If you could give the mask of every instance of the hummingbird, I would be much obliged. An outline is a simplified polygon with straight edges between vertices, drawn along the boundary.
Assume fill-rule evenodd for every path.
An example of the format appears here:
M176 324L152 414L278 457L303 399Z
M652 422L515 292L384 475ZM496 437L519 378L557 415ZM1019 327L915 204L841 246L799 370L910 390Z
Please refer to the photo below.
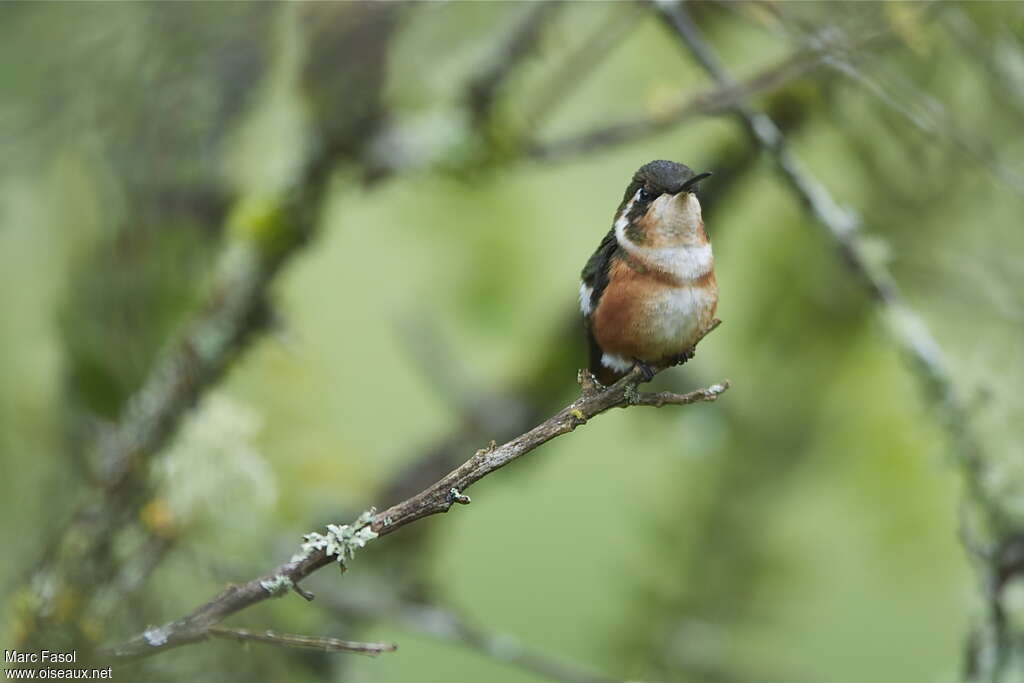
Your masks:
M697 184L711 173L697 174L684 164L659 159L643 165L633 176L616 211L612 227L582 270L579 300L590 348L590 370L602 384L608 385L638 365L648 380L653 376L652 365L672 365L688 361L699 335L714 319L718 296L711 245L704 227L700 203L696 194Z

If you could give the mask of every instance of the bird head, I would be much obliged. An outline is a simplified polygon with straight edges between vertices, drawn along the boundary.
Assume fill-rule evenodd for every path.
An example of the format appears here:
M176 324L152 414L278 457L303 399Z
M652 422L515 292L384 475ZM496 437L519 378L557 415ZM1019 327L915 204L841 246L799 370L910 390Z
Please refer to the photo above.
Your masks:
M703 226L700 203L696 196L697 184L712 174L706 173L697 174L685 165L671 161L659 160L645 164L634 174L616 214L615 225L617 236L624 237L637 246L653 248L672 247L702 244L708 241Z

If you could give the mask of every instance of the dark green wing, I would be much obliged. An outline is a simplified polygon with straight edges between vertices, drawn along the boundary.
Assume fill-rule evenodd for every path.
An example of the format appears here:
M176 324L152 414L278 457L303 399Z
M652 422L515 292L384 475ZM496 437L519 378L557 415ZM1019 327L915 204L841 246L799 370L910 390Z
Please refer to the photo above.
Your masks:
M599 301L609 281L609 268L619 249L613 227L602 240L598 248L590 258L583 269L581 276L582 281L585 286L590 288L589 311L596 310ZM589 368L602 383L609 384L617 379L617 375L601 364L602 351L596 341L590 326L590 316L584 312L584 320L588 342L589 360Z
M609 281L609 270L612 259L619 248L613 227L602 240L599 246L587 262L581 273L581 279L586 286L591 288L590 309L594 310Z

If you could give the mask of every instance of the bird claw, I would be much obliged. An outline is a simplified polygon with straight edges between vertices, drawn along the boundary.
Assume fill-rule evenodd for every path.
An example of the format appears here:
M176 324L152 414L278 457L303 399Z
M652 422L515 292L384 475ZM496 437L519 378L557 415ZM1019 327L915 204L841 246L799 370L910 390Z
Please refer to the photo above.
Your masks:
M695 354L695 349L691 348L683 352L674 356L671 356L668 360L670 365L676 366L677 365L681 365L692 359Z

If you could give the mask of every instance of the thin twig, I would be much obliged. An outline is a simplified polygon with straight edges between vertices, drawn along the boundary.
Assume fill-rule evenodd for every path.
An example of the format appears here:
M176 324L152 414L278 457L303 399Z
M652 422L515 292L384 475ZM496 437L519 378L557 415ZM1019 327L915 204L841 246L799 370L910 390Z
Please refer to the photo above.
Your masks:
M954 121L952 116L939 100L919 92L915 93L913 85L907 82L901 83L896 89L887 87L845 59L837 58L830 63L831 67L870 94L890 110L898 114L929 139L946 143L971 162L979 166L1016 195L1024 197L1024 183L1017 172L1002 163L992 149L985 149L974 140L968 138ZM918 103L906 101L916 95Z
M297 648L328 652L339 652L354 653L375 656L385 652L393 652L397 650L397 645L393 643L349 641L328 637L311 636L270 631L257 632L244 629L215 626L208 629L209 636L238 641L252 641L292 648Z
M739 85L702 89L685 97L680 103L654 116L646 116L605 125L595 130L553 141L533 144L526 149L526 156L532 159L544 161L570 158L615 145L624 144L658 133L696 118L728 112L746 97L773 91L803 76L824 63L822 56L801 51L759 72Z
M1005 106L1013 110L1019 115L1024 115L1024 77L1014 65L1019 65L1024 56L1019 40L1014 36L1011 24L1000 28L994 38L983 33L970 12L963 6L944 3L939 20L945 26L964 52L972 56L986 72L988 79L984 82L990 85L988 92Z
M653 407L662 407L668 405L684 405L704 401L715 401L729 386L728 382L724 382L683 394L671 392L643 393L639 394L633 402L634 405L641 405Z
M643 372L638 366L608 388L597 384L588 373L581 373L581 395L558 413L526 432L501 445L481 449L461 465L421 492L378 513L368 515L356 528L372 537L385 535L420 519L449 510L472 484L557 437L570 432L611 408L638 405L651 406L714 400L729 387L729 382L722 382L702 392L680 395L678 400L663 401L659 394L645 394L637 391L637 386L645 381ZM108 651L111 655L122 657L145 657L176 647L203 640L209 629L231 615L267 599L287 593L287 589L321 568L345 557L334 558L322 549L301 553L270 573L242 584L230 587L184 617L147 631ZM720 321L715 320L699 337L702 338L716 328ZM653 368L658 373L666 368Z
M467 89L467 101L472 119L477 127L482 127L491 117L492 111L502 87L521 61L533 51L552 12L559 7L559 3L545 1L534 3L528 8L524 17L499 48L491 61L471 80Z
M809 74L828 63L836 50L841 49L826 31L790 55L741 82L719 82L716 87L702 89L682 96L678 104L656 115L636 118L607 125L585 133L550 142L538 142L528 146L525 153L527 157L536 160L560 160L574 157L616 145L628 143L658 133L696 118L732 112L748 98L776 91ZM841 48L847 50L875 42L888 35L884 30L863 35Z
M357 600L331 595L320 604L330 612L345 617L356 617L386 621L410 632L431 637L444 642L457 643L491 658L519 668L545 678L562 683L615 683L615 679L589 671L584 667L533 649L510 634L497 632L471 623L456 611L436 605Z
M417 370L441 399L460 415L474 416L487 405L466 367L460 361L445 342L445 336L434 319L426 315L417 315L399 322L398 339Z
M607 15L594 32L582 40L579 46L561 63L538 89L539 93L533 100L523 116L523 129L528 131L536 128L549 112L565 101L573 89L578 88L590 73L613 53L615 47L639 24L639 20L647 14L642 3L637 2L613 3Z
M476 139L485 143L484 147L490 147L499 108L498 104L505 86L522 62L534 52L553 12L562 6L558 0L540 0L529 4L516 26L501 40L489 59L468 78L462 92L459 107L465 111L468 123L461 132L460 138L463 142ZM369 185L375 185L397 174L417 169L427 164L441 162L433 153L425 154L410 139L420 140L421 136L418 132L409 132L402 121L383 124L367 147L368 153L364 161L363 182Z

